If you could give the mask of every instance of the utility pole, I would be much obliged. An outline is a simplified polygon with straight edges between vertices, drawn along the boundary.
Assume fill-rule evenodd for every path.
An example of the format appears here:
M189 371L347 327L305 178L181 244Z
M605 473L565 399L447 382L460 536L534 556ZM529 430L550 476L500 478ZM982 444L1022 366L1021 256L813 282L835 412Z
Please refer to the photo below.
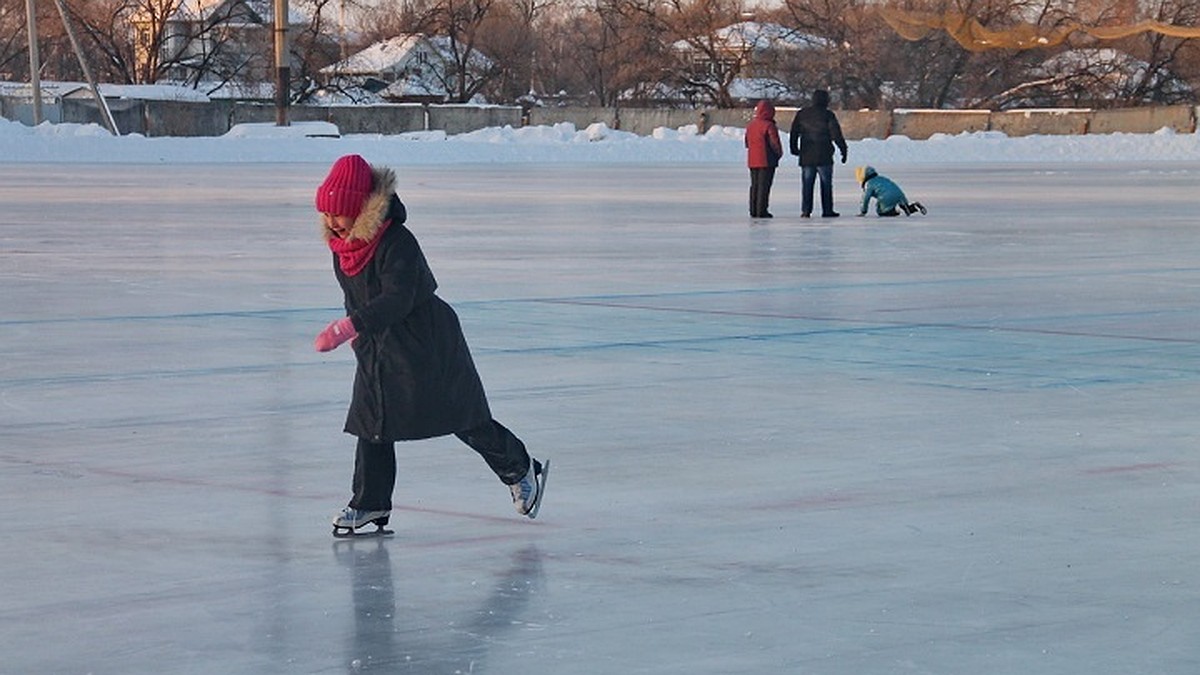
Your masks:
M38 43L38 34L36 20L35 0L26 0L27 16L27 26L30 64L30 77L33 99L33 121L35 127L42 122L42 101L40 83L40 59Z
M290 94L290 73L287 32L289 21L288 0L274 0L274 44L275 50L276 84L275 100L276 108L276 126L289 126L288 109Z
M86 60L66 8L61 0L54 0L65 29L77 57L78 62L108 129L115 137L120 135L110 109L100 92Z

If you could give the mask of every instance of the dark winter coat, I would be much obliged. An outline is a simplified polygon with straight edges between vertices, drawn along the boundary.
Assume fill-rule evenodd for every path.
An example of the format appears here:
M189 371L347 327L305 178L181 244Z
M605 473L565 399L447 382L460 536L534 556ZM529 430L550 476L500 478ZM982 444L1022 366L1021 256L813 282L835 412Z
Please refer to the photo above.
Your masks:
M436 282L413 232L405 227L406 209L394 193L395 177L391 170L375 168L372 192L350 235L368 240L390 219L372 259L360 273L350 277L341 270L334 254L334 271L345 296L345 308L358 333L352 344L358 362L345 432L377 442L428 438L466 430L492 419L486 397L454 310L435 294Z
M835 146L844 156L847 151L847 145L839 123L834 113L828 110L828 94L823 96L814 95L813 104L798 111L793 119L790 129L790 151L792 155L799 155L799 166L821 166L833 164Z
M744 140L747 151L747 166L752 169L777 167L783 152L775 117L775 107L770 101L759 101L756 106L754 118L749 122L745 130Z

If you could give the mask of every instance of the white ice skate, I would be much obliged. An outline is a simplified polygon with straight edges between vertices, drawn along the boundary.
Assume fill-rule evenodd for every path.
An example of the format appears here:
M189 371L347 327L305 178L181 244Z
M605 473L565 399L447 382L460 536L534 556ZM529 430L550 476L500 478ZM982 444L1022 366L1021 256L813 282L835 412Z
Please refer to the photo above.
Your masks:
M543 463L531 457L531 465L525 476L517 483L510 485L514 506L519 514L526 516L531 519L536 518L544 492L550 464L549 459Z
M347 506L333 519L333 536L339 538L358 536L380 536L393 534L392 530L385 529L390 517L390 511L383 510L373 511L360 510ZM369 524L375 524L377 529L371 532L359 533L358 529Z

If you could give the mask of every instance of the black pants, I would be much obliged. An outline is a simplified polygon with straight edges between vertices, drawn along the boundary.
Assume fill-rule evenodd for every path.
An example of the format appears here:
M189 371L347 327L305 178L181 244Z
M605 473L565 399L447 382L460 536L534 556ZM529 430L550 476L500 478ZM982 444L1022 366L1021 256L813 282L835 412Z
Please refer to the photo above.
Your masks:
M769 199L775 173L775 167L767 167L763 168L750 168L750 177L749 208L751 217L766 217L769 209Z
M391 510L391 501L396 475L395 443L391 442L373 442L360 438L357 443L353 483L353 496L349 503L350 507L363 510ZM530 467L530 459L523 443L510 431L498 422L493 420L476 427L454 435L481 455L487 464L504 484L513 484L522 479Z

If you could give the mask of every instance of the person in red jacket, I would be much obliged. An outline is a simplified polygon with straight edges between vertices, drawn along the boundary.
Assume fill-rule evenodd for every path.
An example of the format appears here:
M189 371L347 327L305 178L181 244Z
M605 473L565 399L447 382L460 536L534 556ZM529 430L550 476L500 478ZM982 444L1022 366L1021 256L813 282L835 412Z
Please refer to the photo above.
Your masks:
M747 151L747 162L750 172L749 208L751 218L770 218L774 216L768 211L770 193L776 169L783 152L775 117L775 106L767 100L760 100L756 106L754 117L746 127L744 140Z

